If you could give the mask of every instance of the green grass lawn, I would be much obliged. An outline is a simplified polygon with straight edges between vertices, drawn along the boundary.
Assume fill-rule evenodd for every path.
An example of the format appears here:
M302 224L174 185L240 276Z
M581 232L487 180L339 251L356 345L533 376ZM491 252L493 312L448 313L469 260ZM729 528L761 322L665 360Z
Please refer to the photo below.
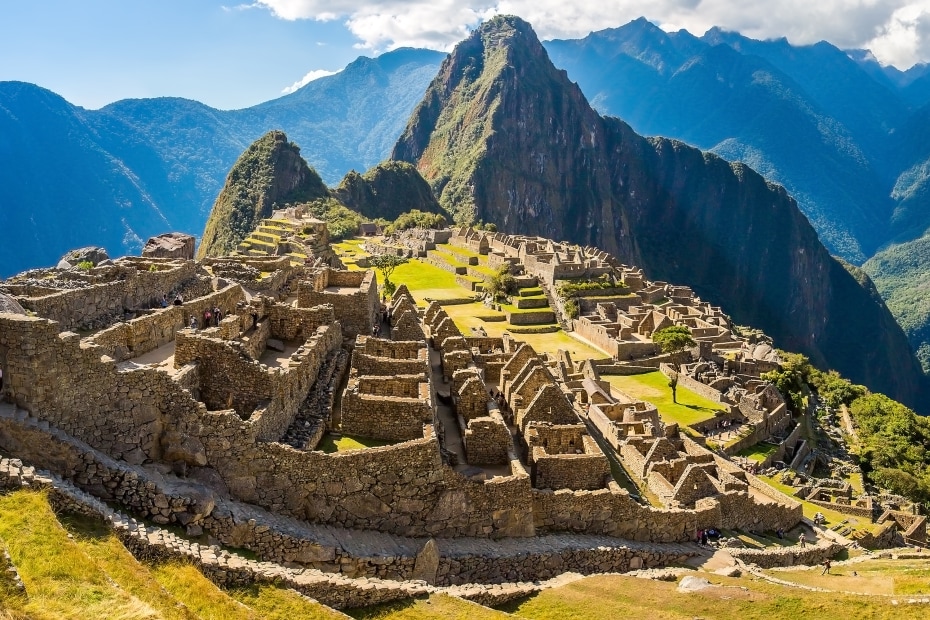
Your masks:
M506 605L502 609L518 617L535 620L560 620L568 617L577 620L614 620L618 618L653 618L667 620L715 619L766 620L805 618L824 620L915 618L925 613L924 609L906 609L893 606L886 598L864 597L835 592L815 592L789 588L747 577L735 579L701 574L716 586L696 593L679 593L675 583L620 576L592 576L558 588L546 590L534 597Z
M18 617L41 619L90 619L157 618L161 616L158 596L135 597L133 589L121 587L119 574L109 575L70 538L51 509L44 493L23 490L0 497L0 540L5 544L26 588L28 599L12 597L0 601L0 609L18 613ZM119 571L146 573L145 569L132 560L132 565L124 567ZM173 617L184 617L182 613Z
M538 353L549 352L554 354L560 349L569 351L575 360L592 359L604 359L610 357L606 353L571 336L560 330L552 333L536 334L522 334L512 333L513 337L518 340L529 343ZM489 337L500 337L505 331L509 331L511 327L508 322L488 322L480 320L479 316L503 316L503 313L487 308L481 303L448 305L444 307L446 311L464 335L469 336L471 332L470 327L483 327Z
M777 446L769 443L762 442L741 451L736 455L738 456L752 460L761 463L765 461L765 459L776 451Z
M448 299L469 297L475 294L465 289L456 283L454 274L417 259L412 259L406 263L396 268L390 279L396 285L405 284L420 305L428 305L424 298L437 299ZM379 272L379 282L381 277Z
M347 611L351 617L362 620L429 620L433 619L454 620L494 620L508 618L507 614L460 599L441 594L435 594L426 599L410 599L388 604L350 610Z
M677 403L672 403L672 396L667 377L659 371L627 376L613 375L601 377L619 390L632 397L641 399L651 403L658 408L661 418L667 422L676 422L682 427L714 418L715 412L724 410L722 405L702 397L679 385L677 389Z
M263 584L229 591L230 595L236 600L252 609L264 620L336 620L344 616L322 605L302 596L294 590L283 588L268 584Z
M330 434L326 434L317 447L317 450L328 453L342 452L352 450L356 450L391 445L396 442L385 441L348 435L343 435L337 438Z
M930 564L925 560L901 560L878 559L864 561L848 566L834 566L829 574L821 576L821 570L798 569L773 571L769 572L775 577L803 585L866 594L898 595L902 596L919 595L925 596L930 594Z
M437 250L449 253L453 252L464 256L473 257L477 257L479 261L486 262L487 258L486 255L482 255L468 248L464 248L459 246L454 246L450 244L437 244L436 248Z
M845 521L847 526L853 529L860 529L868 531L874 530L875 526L870 520L845 514L825 507L820 506L793 496L794 490L791 486L782 483L778 477L758 476L758 478L802 504L803 512L804 516L813 519L815 515L819 512L823 514L826 520L825 524L827 528L831 528L836 525Z

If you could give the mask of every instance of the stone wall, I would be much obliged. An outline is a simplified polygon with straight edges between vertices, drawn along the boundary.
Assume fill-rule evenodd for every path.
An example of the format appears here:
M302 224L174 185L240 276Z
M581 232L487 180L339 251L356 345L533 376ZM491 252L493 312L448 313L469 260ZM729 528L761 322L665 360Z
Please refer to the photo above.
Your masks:
M603 488L611 476L609 464L606 457L602 454L549 454L543 447L534 447L532 451L534 482L534 488L591 490Z
M464 447L469 465L495 465L504 464L509 461L508 450L512 444L510 432L499 415L495 417L489 416L470 419L464 435Z
M789 566L822 564L825 560L833 558L846 548L842 545L833 542L815 545L784 547L768 549L756 549L728 548L727 552L733 557L747 564L754 564L762 568L784 567Z
M344 333L351 337L370 334L376 320L379 304L376 276L374 270L362 271L345 271L324 268L309 271L308 280L299 282L297 289L297 306L302 309L327 304L332 304L336 318L342 323Z
M127 257L121 259L114 265L97 269L101 275L93 278L99 282L87 287L63 290L40 296L16 297L24 308L31 310L40 316L60 323L62 329L88 328L110 323L117 318L121 319L125 310L157 307L163 295L173 296L173 292L183 291L186 297L203 296L211 290L210 279L198 276L200 267L193 261L181 261L165 259L143 259Z
M234 409L242 419L249 420L253 425L258 440L265 441L277 441L293 421L298 407L310 390L326 357L341 345L342 335L338 323L318 327L314 335L291 355L287 367L271 368L242 355L235 342L212 338L186 330L178 332L175 353L175 366L180 367L192 362L197 362L201 398L210 410Z
M204 311L209 308L219 307L227 314L234 310L238 302L245 298L242 288L237 284L192 300L180 306L171 305L127 322L118 323L89 337L87 342L100 347L116 361L122 361L143 355L173 341L178 330L188 328L190 316L196 316L200 322Z
M420 397L397 397L369 394L361 391L358 384L350 381L342 398L342 420L341 429L343 433L387 441L405 441L424 437L424 425L433 424L433 413L428 384L422 383L418 385L425 387Z
M426 378L429 368L427 359L398 359L373 356L355 349L352 356L352 367L356 369L359 375L405 375L420 374Z
M679 509L663 510L641 505L634 500L614 482L610 482L609 488L592 491L576 491L565 489L554 491L533 489L533 513L537 533L560 531L584 532L590 534L603 534L631 540L662 542L684 542L693 540L695 531L703 528L722 527L719 502L703 500L696 510Z

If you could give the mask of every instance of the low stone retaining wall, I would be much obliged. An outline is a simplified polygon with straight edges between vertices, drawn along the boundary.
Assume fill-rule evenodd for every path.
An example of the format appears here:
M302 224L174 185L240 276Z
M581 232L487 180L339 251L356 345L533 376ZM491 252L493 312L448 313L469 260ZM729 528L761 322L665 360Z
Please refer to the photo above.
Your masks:
M513 550L505 548L499 557L478 542L473 553L461 549L449 557L440 557L434 578L453 587L434 587L422 581L392 581L365 577L357 579L311 569L292 569L273 563L250 560L215 546L207 546L186 540L161 528L147 525L114 510L101 501L46 472L39 472L17 460L1 458L0 463L0 489L45 488L55 511L80 514L105 521L136 559L149 562L179 561L190 562L219 587L243 587L258 583L271 583L293 589L335 609L343 609L373 605L435 593L443 593L488 605L499 605L559 584L538 581L562 574L567 567L577 567L585 574L660 566L673 562L682 562L699 552L692 545L654 546L646 544L614 545L607 539L599 546L584 545L575 537L567 536L554 543L538 541L524 548L525 541L512 541ZM469 582L469 576L482 572L495 584L483 585ZM516 553L517 545L526 553Z
M116 461L54 429L39 428L45 424L0 417L0 439L7 449L13 444L46 456L78 485L149 519L202 529L229 546L249 549L266 561L300 564L321 571L356 578L411 579L415 572L416 557L428 540L394 536L376 532L313 526L256 507L219 498L203 487L164 475L160 481L144 468ZM637 542L612 537L577 534L556 534L548 536L508 539L492 542L482 539L438 539L439 555L434 584L445 585L545 579L567 571L585 573L628 570L679 562L699 551L690 545ZM12 476L0 463L0 486Z
M769 568L802 565L816 565L834 557L846 547L838 543L828 543L802 547L797 546L768 549L751 549L727 548L727 552L733 557L749 564L755 564L762 568Z
M337 609L368 606L428 594L432 589L422 582L399 582L365 578L355 579L308 569L291 569L272 563L249 560L215 546L208 546L182 539L168 531L139 522L115 511L102 502L59 479L10 459L0 459L0 487L10 489L25 487L47 489L50 503L55 511L79 514L102 520L108 524L126 548L139 560L150 562L180 561L191 563L220 588L243 587L258 583L271 583L291 588L324 604Z
M512 325L530 325L555 322L555 313L551 310L546 310L523 312L506 312L508 321Z

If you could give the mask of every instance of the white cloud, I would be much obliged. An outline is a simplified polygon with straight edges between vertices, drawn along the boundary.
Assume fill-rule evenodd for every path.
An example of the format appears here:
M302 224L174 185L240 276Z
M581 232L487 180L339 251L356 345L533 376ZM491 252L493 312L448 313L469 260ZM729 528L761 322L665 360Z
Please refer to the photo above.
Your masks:
M499 13L516 14L530 22L541 38L583 37L591 31L621 25L642 15L668 30L684 28L698 35L715 25L756 38L787 37L793 44L806 44L827 40L841 48L870 47L882 62L895 64L904 68L917 61L930 59L930 0L653 0L647 3L638 0L426 0L257 0L281 19L345 20L346 27L360 40L358 47L374 50L411 46L448 50L482 20Z
M289 86L282 89L281 94L289 94L294 92L311 82L320 78L332 75L338 72L326 70L318 69L309 72L298 81Z
M256 8L262 8L263 5L255 1L254 3L233 5L233 6L221 5L221 9L225 12L236 12L248 10Z

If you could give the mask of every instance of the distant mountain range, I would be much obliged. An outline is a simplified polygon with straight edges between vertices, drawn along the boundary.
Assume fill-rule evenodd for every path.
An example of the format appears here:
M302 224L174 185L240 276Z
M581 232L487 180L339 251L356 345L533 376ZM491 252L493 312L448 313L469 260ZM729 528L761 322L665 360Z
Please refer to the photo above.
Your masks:
M788 189L831 252L865 269L905 329L926 370L930 368L930 294L916 282L930 279L930 255L924 235L930 227L930 67L920 64L905 72L879 65L870 54L861 50L843 51L824 41L810 46L792 46L784 39L759 41L715 28L698 38L685 31L667 33L642 18L620 28L599 31L579 40L549 42L546 46L554 63L566 70L601 113L619 116L640 133L678 138L734 161L741 161Z
M435 51L400 49L373 59L361 57L337 74L310 83L293 94L243 110L220 111L191 100L168 98L121 101L93 111L74 106L48 90L22 82L0 82L0 226L11 243L0 244L0 278L25 269L53 264L70 248L92 244L105 246L112 255L138 252L148 236L173 230L201 235L210 209L237 157L253 142L272 129L283 129L328 184L335 184L351 169L362 171L384 159L445 55Z
M926 367L930 361L930 303L911 284L930 275L930 253L923 235L930 227L930 72L924 65L905 72L879 65L867 52L840 50L826 42L795 47L782 40L758 41L714 28L700 38L685 32L667 33L642 19L577 40L544 43L555 65L564 69L601 114L620 116L640 134L669 136L745 163L789 189L829 250L868 271L904 327ZM230 168L247 146L272 129L282 129L330 187L351 169L363 171L386 157L446 55L433 51L401 49L373 59L361 57L337 75L316 80L290 95L243 110L221 111L193 101L168 98L120 101L93 112L72 105L53 93L26 83L0 83L0 225L12 243L0 244L0 276L54 262L69 248L91 244L104 245L113 255L137 251L148 236L174 229L199 235Z

